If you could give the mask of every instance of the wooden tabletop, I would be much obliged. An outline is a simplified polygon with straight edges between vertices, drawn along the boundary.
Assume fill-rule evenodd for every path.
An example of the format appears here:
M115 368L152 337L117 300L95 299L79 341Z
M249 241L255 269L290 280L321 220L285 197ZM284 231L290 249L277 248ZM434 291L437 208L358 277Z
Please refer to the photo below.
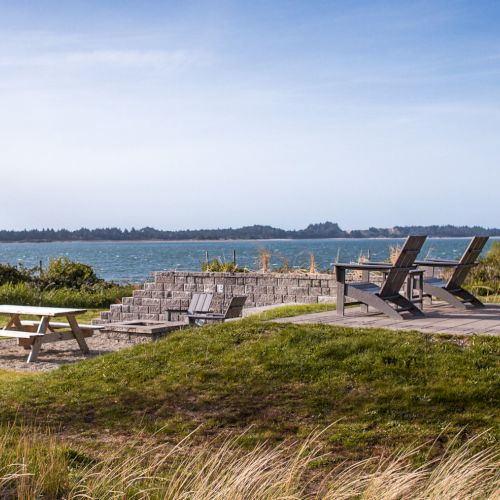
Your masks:
M52 317L62 316L85 313L86 309L63 308L47 307L31 306L27 306L11 305L5 304L0 306L0 314L9 314L28 315Z

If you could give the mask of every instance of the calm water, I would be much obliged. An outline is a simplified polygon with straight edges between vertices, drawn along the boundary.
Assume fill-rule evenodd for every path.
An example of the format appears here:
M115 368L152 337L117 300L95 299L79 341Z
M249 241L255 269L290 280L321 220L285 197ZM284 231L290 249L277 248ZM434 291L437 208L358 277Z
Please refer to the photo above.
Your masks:
M384 260L388 258L390 246L400 245L403 239L323 239L321 240L287 240L200 242L139 242L129 243L113 242L29 243L0 243L0 262L16 264L21 263L29 267L39 265L40 259L45 266L49 259L62 256L92 265L100 276L108 280L138 282L146 280L152 271L167 270L199 270L207 250L210 258L217 257L231 261L235 249L238 265L256 269L260 250L265 249L271 252L271 266L280 266L283 258L287 257L290 267L299 267L308 266L310 252L314 253L318 269L330 269L338 254L343 262L357 259L360 254L370 252L372 260ZM460 256L469 242L469 238L445 238L441 239L428 239L421 253L421 257L456 258ZM491 245L491 238L485 250Z

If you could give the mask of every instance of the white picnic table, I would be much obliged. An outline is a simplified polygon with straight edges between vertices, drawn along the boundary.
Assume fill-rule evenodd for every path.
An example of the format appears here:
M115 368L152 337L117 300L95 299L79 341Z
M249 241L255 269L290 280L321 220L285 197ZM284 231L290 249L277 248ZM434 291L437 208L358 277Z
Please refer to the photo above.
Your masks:
M0 305L0 314L10 315L10 319L4 329L0 331L0 337L6 337L17 338L20 346L30 350L27 360L28 363L36 361L42 344L47 343L75 339L84 355L90 352L85 339L91 336L98 327L91 325L79 325L75 316L86 312L86 309L63 308L13 305ZM36 316L40 320L22 320L20 316ZM52 318L66 318L67 322L53 322Z

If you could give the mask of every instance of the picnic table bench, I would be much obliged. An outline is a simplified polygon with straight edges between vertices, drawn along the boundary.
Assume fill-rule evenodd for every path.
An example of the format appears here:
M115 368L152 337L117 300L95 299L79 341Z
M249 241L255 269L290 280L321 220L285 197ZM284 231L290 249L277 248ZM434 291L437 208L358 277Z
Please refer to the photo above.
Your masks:
M8 323L0 332L0 337L17 338L19 345L30 350L27 360L28 363L36 361L42 345L46 343L75 339L83 354L88 354L89 350L85 339L93 335L94 331L103 328L99 326L78 324L76 316L86 312L86 309L63 308L29 306L7 305L0 305L0 314L6 314L10 316ZM20 316L38 316L40 320L21 320ZM67 322L50 321L53 318L62 318L66 318Z

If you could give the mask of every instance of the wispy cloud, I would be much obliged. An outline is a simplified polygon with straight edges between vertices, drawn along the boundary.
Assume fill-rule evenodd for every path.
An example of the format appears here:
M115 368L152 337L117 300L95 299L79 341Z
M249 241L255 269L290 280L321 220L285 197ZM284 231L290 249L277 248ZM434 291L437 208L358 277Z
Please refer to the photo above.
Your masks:
M94 50L83 50L67 52L53 52L25 55L12 55L0 56L0 67L17 68L24 68L57 67L62 65L76 67L103 66L126 67L156 67L160 68L169 67L200 66L209 65L212 58L209 53L193 50L140 50L130 49L110 50L96 49Z

